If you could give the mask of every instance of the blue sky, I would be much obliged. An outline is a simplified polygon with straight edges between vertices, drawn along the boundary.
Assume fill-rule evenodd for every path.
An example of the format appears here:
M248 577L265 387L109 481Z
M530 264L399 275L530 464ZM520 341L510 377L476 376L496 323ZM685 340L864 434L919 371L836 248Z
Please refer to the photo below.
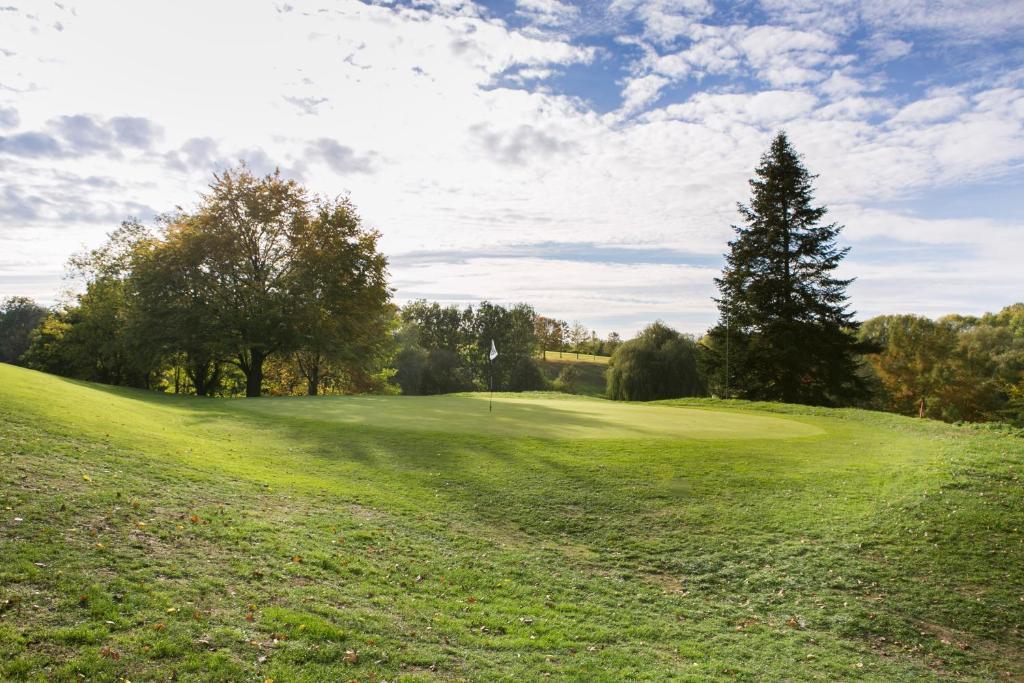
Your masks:
M575 3L558 0L359 2L52 2L12 0L0 9L0 296L26 294L51 304L63 295L62 264L73 251L98 244L125 217L143 218L194 202L214 172L244 159L259 172L278 166L320 194L349 194L367 223L381 231L398 302L423 296L453 303L530 301L539 312L627 334L658 318L695 334L715 322L713 281L752 171L774 132L785 128L817 179L817 197L846 228L841 240L853 249L842 269L853 278L851 305L862 318L885 312L981 313L1024 298L1024 2L768 0L716 4L707 0L621 0Z

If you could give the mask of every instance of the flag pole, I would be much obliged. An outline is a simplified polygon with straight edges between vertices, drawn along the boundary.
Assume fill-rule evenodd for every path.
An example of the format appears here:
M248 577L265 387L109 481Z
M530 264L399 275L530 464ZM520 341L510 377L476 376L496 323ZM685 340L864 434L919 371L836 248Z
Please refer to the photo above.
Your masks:
M725 316L726 320L726 357L725 398L729 399L729 386L730 382L729 371L729 359L730 354L729 352L730 330L730 319L727 312Z
M489 400L489 413L493 411L493 361L498 355L493 338L492 337L490 350L488 354L488 370L490 395Z

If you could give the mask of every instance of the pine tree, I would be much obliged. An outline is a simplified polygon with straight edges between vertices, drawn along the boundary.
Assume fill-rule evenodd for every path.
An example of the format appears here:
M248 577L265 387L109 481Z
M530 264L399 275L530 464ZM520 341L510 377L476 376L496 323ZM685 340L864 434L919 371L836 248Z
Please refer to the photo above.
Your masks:
M862 351L853 334L858 326L847 306L846 288L853 280L836 278L834 272L849 250L835 245L842 226L820 223L828 209L813 205L812 175L807 171L784 132L777 134L750 182L752 194L749 206L738 204L744 225L733 227L737 235L730 243L723 275L715 280L721 296L716 299L722 321L709 333L707 362L721 392L742 398L828 405L849 402L865 391L857 373L857 354Z

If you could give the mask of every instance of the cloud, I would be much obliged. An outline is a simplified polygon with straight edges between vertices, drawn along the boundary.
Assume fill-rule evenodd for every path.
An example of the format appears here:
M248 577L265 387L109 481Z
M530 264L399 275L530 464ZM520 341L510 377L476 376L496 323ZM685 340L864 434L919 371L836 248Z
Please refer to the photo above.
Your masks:
M545 158L570 151L575 147L573 143L532 126L524 124L508 130L496 131L487 124L480 123L471 127L471 133L477 137L488 156L502 164L522 165L536 158Z
M0 106L0 128L13 128L18 126L20 122L20 117L16 108L10 107L4 107Z
M51 158L63 156L64 152L58 140L49 134L38 132L26 132L8 136L0 136L0 152L15 156L33 158Z
M313 115L317 114L319 106L329 101L329 98L323 97L305 97L283 96L284 100L297 108L304 114L309 115Z
M628 79L622 92L623 103L621 108L626 112L633 112L641 109L656 101L662 88L671 82L668 78L655 74L648 74L643 76Z
M534 23L546 26L559 26L569 24L579 17L580 11L577 7L557 0L516 0L516 12Z
M896 0L908 17L889 16L879 1L721 3L618 0L607 3L531 2L484 7L466 2L380 2L289 0L290 12L234 0L180 3L85 3L74 14L40 6L40 21L0 21L0 43L5 47L3 105L16 108L21 121L0 130L0 251L42 273L56 272L73 247L98 244L107 230L131 212L191 205L214 172L246 158L258 173L280 165L318 194L349 193L368 223L381 230L383 250L395 258L397 294L530 300L542 311L628 332L658 316L694 332L714 317L711 280L736 218L735 203L749 198L748 180L775 129L785 126L817 179L817 196L847 228L858 311L900 300L914 276L923 284L905 299L924 308L951 294L937 279L942 270L971 273L978 308L1010 295L1023 226L972 220L947 223L928 209L930 196L959 196L982 219L1000 204L1009 216L1024 165L1024 77L1007 43L1013 36L968 16L963 37L944 19L918 16L918 3ZM230 63L245 53L248 65L225 80L210 71L210 63ZM907 256L903 274L881 254L887 247ZM905 231L909 246L878 242L885 232ZM917 200L921 211L874 210ZM975 195L996 183L1012 188L978 200ZM933 4L938 16L957 3Z
M84 154L113 151L115 137L111 128L90 116L79 114L80 115L62 116L50 122L49 128L65 141L72 153Z
M183 142L177 150L168 151L164 155L165 162L171 169L184 172L199 170L207 172L220 165L218 161L219 150L217 142L209 137L193 137Z
M723 125L735 122L741 122L767 129L772 129L811 112L818 103L818 97L806 91L787 91L777 90L746 94L698 94L685 103L672 105L650 115L648 120L671 119L695 121L710 125L720 120Z
M961 95L949 94L916 101L905 106L890 119L890 123L923 123L939 121L950 118L963 111L968 107L968 101Z
M41 158L79 157L94 154L120 155L124 148L149 148L160 136L160 128L146 118L121 116L105 120L86 115L63 115L47 123L48 132L30 131L0 138L0 152L22 157Z
M128 217L137 217L143 220L150 220L157 213L151 206L122 198L104 198L96 195L94 179L64 178L44 186L29 186L11 182L6 184L0 194L0 218L6 228L19 228L27 226L50 226L58 228L71 228L84 223L111 227Z
M321 160L332 170L339 175L346 175L354 173L373 173L372 155L359 155L351 148L341 144L335 140L327 138L321 138L307 145L306 152L308 157Z
M110 119L109 123L117 142L123 145L145 149L151 147L161 136L161 128L148 119L142 117L121 116Z

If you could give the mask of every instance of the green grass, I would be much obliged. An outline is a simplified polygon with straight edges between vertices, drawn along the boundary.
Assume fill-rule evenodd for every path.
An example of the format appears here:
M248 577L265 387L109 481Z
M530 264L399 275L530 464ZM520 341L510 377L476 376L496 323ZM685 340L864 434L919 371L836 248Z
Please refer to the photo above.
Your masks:
M610 359L610 356L601 356L581 353L556 351L545 351L543 354L543 360L548 361L569 361L602 365L607 365Z
M474 680L1021 680L1024 675L1024 506L1021 491L1024 438L869 412L706 401L633 405L551 395L497 396L489 414L486 396L224 400L166 396L80 383L0 365L0 680L387 681Z
M546 379L550 382L555 382L564 368L572 366L576 369L576 377L575 386L572 393L584 396L604 396L606 392L606 372L609 367L605 364L595 362L570 360L552 360L540 360L539 364Z

